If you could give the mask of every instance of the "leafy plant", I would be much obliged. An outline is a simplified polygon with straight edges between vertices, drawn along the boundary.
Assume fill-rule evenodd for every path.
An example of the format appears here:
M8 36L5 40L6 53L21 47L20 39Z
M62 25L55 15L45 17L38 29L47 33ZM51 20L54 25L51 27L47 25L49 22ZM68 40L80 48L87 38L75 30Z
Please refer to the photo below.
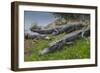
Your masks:
M41 27L39 26L38 25L35 21L33 24L32 22L31 29L39 29Z

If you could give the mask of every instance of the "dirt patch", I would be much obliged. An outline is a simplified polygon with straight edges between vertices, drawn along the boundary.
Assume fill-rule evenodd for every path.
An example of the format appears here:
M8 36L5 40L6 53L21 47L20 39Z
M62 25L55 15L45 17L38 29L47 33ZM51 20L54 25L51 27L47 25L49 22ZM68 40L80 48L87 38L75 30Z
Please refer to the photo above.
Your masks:
M31 40L28 39L27 41L25 38L24 43L24 54L27 55L28 55L32 53L32 49L34 46L34 41L30 39Z

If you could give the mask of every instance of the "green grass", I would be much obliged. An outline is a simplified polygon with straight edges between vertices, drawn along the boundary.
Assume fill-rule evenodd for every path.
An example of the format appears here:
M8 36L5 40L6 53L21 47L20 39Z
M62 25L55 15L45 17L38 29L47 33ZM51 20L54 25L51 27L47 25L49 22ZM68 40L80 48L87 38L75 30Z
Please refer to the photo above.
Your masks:
M32 40L27 40L33 43L33 47L29 48L25 48L26 54L25 52L24 59L26 61L37 61L52 60L63 60L67 59L65 60L70 59L83 59L90 58L90 43L88 39L88 43L86 39L82 38L80 38L74 42L72 43L74 44L69 45L65 44L61 49L62 50L58 50L52 53L49 53L45 55L40 56L39 53L41 50L49 46L48 45L48 44L53 41L57 40L65 35L65 33L63 33L57 36L48 35L53 39L49 40L44 40L42 39L34 41Z

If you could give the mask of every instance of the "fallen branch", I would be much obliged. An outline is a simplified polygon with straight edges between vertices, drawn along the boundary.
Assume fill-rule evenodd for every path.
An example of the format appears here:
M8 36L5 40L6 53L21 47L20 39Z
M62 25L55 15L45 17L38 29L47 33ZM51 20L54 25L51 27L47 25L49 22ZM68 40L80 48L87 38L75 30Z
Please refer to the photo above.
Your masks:
M82 37L86 37L90 36L90 26L87 26L82 33Z

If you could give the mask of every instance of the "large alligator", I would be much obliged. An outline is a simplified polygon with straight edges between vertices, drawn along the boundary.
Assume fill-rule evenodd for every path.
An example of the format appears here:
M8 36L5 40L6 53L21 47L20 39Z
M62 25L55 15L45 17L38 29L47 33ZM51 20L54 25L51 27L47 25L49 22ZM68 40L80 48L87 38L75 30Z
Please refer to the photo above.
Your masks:
M70 43L68 42L73 42L75 40L79 37L83 35L82 34L87 32L89 30L85 30L85 32L82 28L81 30L78 30L70 33L66 35L58 41L55 43L54 43L47 48L44 48L43 50L39 52L39 55L43 55L49 53L49 52L53 52L62 48L63 45L68 44Z
M29 29L34 32L36 32L40 34L53 34L54 35L59 34L63 32L70 32L81 29L83 26L82 24L66 24L55 28L47 29L31 29L33 28Z

